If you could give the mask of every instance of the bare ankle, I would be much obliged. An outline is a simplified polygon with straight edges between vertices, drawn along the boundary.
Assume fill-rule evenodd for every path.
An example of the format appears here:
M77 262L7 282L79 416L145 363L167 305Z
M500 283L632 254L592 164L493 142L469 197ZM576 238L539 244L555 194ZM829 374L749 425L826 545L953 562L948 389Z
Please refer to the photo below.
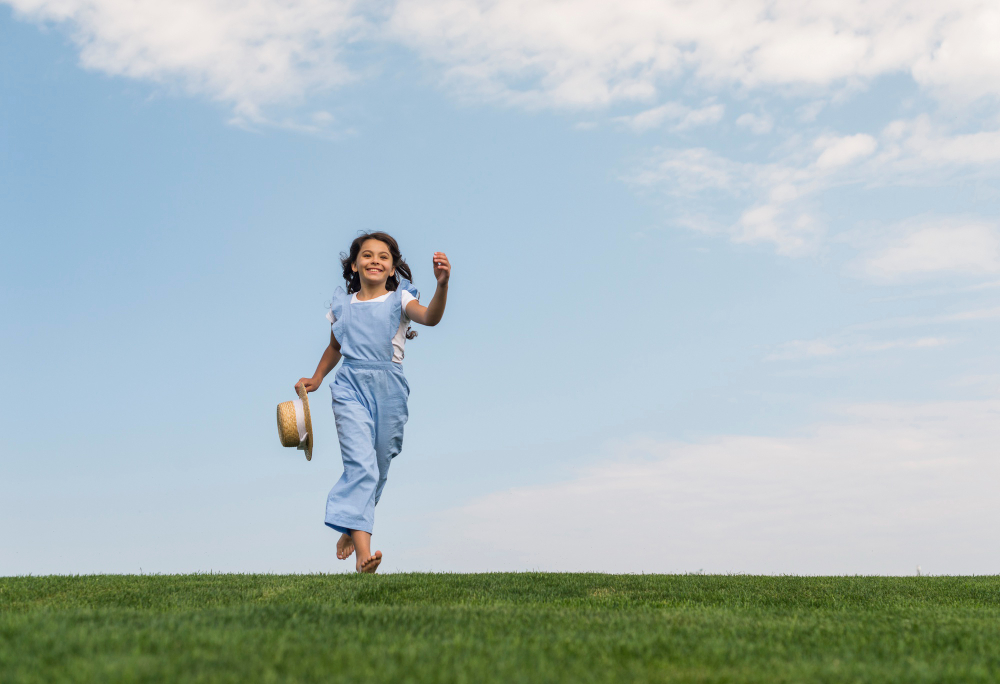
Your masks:
M359 562L371 555L371 534L360 530L351 530L351 536L354 542L355 550Z

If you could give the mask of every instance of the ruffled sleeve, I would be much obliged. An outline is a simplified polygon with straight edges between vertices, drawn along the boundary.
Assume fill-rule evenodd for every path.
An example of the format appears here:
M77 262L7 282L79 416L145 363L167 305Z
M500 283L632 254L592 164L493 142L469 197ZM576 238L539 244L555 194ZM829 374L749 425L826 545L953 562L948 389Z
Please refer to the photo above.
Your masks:
M337 323L342 323L344 302L346 301L347 297L346 293L342 287L338 287L335 291L333 295L330 308L326 314L326 318L332 325L332 331L335 338L340 339L338 331L342 326Z
M404 278L400 277L399 281L398 290L402 291L406 291L410 293L414 298L419 299L419 292L415 286L408 280Z

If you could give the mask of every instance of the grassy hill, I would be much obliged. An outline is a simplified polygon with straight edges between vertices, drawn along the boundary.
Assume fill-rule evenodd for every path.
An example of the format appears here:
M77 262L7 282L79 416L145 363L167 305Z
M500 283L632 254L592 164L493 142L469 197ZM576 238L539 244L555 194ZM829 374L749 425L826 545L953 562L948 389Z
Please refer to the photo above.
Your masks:
M1000 680L1000 577L928 577L918 578L611 575L526 573L500 574L291 575L84 576L0 578L0 682L387 682L896 682L994 682Z

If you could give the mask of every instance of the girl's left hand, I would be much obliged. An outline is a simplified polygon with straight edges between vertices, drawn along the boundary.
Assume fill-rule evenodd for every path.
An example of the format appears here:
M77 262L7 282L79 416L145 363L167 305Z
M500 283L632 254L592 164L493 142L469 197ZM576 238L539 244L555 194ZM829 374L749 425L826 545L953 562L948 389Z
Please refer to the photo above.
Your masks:
M450 274L451 268L450 263L446 255L442 252L435 252L433 256L434 265L433 270L435 278L440 286L446 286L450 278Z

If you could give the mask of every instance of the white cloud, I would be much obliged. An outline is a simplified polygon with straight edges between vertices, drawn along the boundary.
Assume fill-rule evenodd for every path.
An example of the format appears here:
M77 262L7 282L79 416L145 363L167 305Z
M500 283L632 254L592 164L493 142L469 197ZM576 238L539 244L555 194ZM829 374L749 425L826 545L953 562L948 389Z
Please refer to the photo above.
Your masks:
M1000 35L1000 7L994 2L968 2L938 6L943 10L955 10L953 14L940 24L932 51L924 51L915 58L912 68L913 77L919 82L940 91L944 98L956 98L961 102L983 95L996 95L1000 86L1000 53L997 49L997 42Z
M204 95L232 106L239 120L262 121L262 108L270 104L298 102L311 92L343 84L353 77L340 58L345 43L359 35L365 24L356 14L354 0L175 0L166 3L155 0L6 0L21 15L39 21L69 22L84 67L111 74L160 83L177 84L190 93Z
M619 117L617 120L640 132L660 127L666 119L677 120L683 118L688 108L676 103L667 103L628 117Z
M678 125L677 129L684 129L709 124L716 123L723 119L724 111L724 107L721 105L713 105L702 108L690 110Z
M813 252L823 232L823 228L808 212L790 211L783 200L777 201L754 206L744 211L731 231L734 242L753 243L772 243L779 254L790 256L804 255Z
M177 86L233 106L235 123L269 122L312 133L326 132L339 122L327 111L281 118L268 114L268 107L306 102L309 95L354 79L344 53L353 42L400 41L445 67L445 79L460 85L464 96L527 106L592 107L622 102L648 103L645 110L616 119L639 132L665 126L676 132L722 121L725 107L701 93L696 107L677 101L652 106L664 84L688 79L696 84L680 92L765 89L822 96L800 111L803 119L813 118L827 100L883 73L905 72L949 103L1000 93L1000 8L978 0L949 3L849 0L846 4L711 0L704 3L582 0L421 0L257 0L3 0L31 19L66 23L80 47L82 65L103 72ZM742 203L728 218L706 217L691 209L675 222L726 233L736 242L773 245L778 253L793 256L816 253L831 232L818 208L817 196L836 185L939 184L973 168L994 170L1000 162L1000 129L955 133L923 114L887 125L881 133L791 134L766 163L738 162L704 148L658 151L629 179L638 185L677 195L727 194ZM996 248L990 233L969 227L952 232L953 241L929 229L868 258L863 273L888 280L902 273L996 272ZM758 134L774 129L771 116L743 113L735 124ZM581 130L597 124L589 120L576 125Z
M763 360L768 361L787 361L820 360L838 357L850 357L896 350L929 350L957 343L958 339L946 336L944 330L964 325L981 323L1000 319L1000 306L990 308L970 309L930 316L916 316L887 318L851 325L823 338L804 340L794 340L780 344ZM922 336L882 338L873 335L873 331L906 329L925 328Z
M985 130L974 133L954 134L933 123L925 113L910 120L895 121L886 126L881 135L882 151L875 160L884 168L892 170L897 178L907 178L906 174L916 173L922 175L937 170L951 171L956 168L971 166L996 165L1000 160L1000 130Z
M844 166L872 154L877 147L877 142L872 136L864 134L856 134L848 136L838 137L822 136L814 142L814 146L822 151L815 163L818 169L829 169Z
M812 253L820 243L826 228L813 215L807 200L835 180L835 174L851 164L852 158L841 158L840 163L823 166L798 151L793 157L774 163L736 162L703 148L682 150L662 149L651 154L643 165L625 180L639 187L691 199L701 206L711 201L707 194L712 192L727 195L748 205L733 219L719 224L714 230L728 233L735 242L772 244L779 254L797 256ZM832 142L829 146L836 148L838 143Z
M773 129L774 123L773 118L768 115L759 115L748 112L743 114L736 119L736 125L740 127L747 128L755 134L760 135L767 134Z
M617 121L624 123L637 132L642 132L659 127L667 121L671 122L671 129L676 131L718 122L722 119L725 110L723 106L717 104L695 109L690 108L680 104L671 102L641 112L632 116L617 117Z
M952 343L952 339L939 337L924 337L915 339L875 340L855 340L843 338L835 338L808 340L796 340L782 344L776 351L765 358L770 361L789 360L800 360L873 353L902 349L924 349L940 347Z
M1000 439L1000 402L994 400L927 404L875 404L850 407L841 419L826 422L801 435L779 437L727 436L690 444L637 440L618 446L605 461L557 484L501 491L444 514L435 532L439 540L427 552L448 557L450 570L538 569L555 571L680 572L684 571L819 574L862 573L912 574L918 564L931 573L992 573L1000 560L996 544L985 544L1000 523L994 484L1000 476L996 445Z
M445 66L450 80L484 96L532 106L601 106L617 101L651 101L666 83L691 76L709 87L775 88L788 86L827 89L892 73L908 73L921 85L943 97L969 99L1000 94L1000 57L994 47L1000 38L1000 12L994 3L981 0L960 0L945 4L926 1L886 0L819 3L709 0L702 2L627 0L491 0L399 0L392 17L391 30L397 38Z
M658 151L649 157L641 168L628 177L628 181L637 185L649 188L660 189L667 193L685 195L707 190L721 190L736 193L749 187L750 180L746 165L720 156L705 148L692 148L682 150L664 149Z
M624 179L638 187L690 200L693 205L720 205L709 193L725 197L740 207L727 219L694 219L695 210L675 222L714 232L728 233L734 242L772 244L778 253L794 257L814 253L830 233L824 217L817 212L818 199L831 188L853 185L870 189L885 186L933 186L955 182L967 176L995 177L1000 169L1000 131L985 131L973 134L951 134L922 115L911 120L892 122L877 137L862 133L844 135L824 132L810 142L795 134L778 147L783 156L768 162L737 162L705 148L662 149L651 152L637 170ZM854 272L884 282L905 274L929 275L951 273L989 274L1000 271L1000 248L996 227L979 219L942 218L933 225L916 224L912 218L901 224L866 227L866 234L857 229L841 229L842 239L862 251L862 265Z
M166 3L153 0L1 0L32 20L66 22L80 46L83 66L112 74L161 83L177 83L188 91L229 103L245 118L261 117L261 108L274 103L298 103L313 92L343 84L353 77L344 60L344 51L353 41L402 42L444 68L444 77L463 97L491 99L522 106L595 107L620 102L654 103L666 84L691 83L703 91L766 90L829 96L884 74L907 73L946 103L1000 95L1000 57L994 47L1000 39L1000 9L985 0L957 0L948 4L905 0L849 0L833 3L708 0L704 2L629 0L339 0L178 0ZM715 106L692 111L688 125L718 121L722 111ZM744 115L741 125L763 132L770 124Z
M806 123L814 121L822 110L826 107L826 102L822 100L814 100L796 109L796 115L800 122Z
M883 245L872 251L863 259L862 267L867 274L876 279L893 280L903 276L941 272L952 272L973 275L980 275L1000 272L1000 232L995 225L979 221L960 221L953 218L927 223L910 224L886 231L891 237L882 241Z
M941 316L931 319L942 322L954 322L973 321L988 320L1000 318L1000 308L990 308L988 309L981 309L965 311Z
M946 103L1000 95L1000 7L984 0L958 0L948 3L902 0L848 0L832 3L708 0L704 2L629 0L395 0L178 0L166 3L153 0L1 0L31 19L67 23L80 47L82 64L89 68L137 79L180 83L186 90L232 104L243 117L260 116L261 107L272 103L297 102L314 91L341 85L353 76L342 59L345 47L357 40L402 42L445 68L444 79L457 85L463 96L493 99L526 106L593 107L619 102L655 102L664 85L690 80L706 90L759 89L830 94L885 74L907 73ZM744 116L742 124L762 132L769 124ZM718 121L719 111L708 107L701 122Z
M851 326L847 330L859 331L929 326L986 321L1000 319L1000 307L990 307L960 311L930 316L916 316L896 317L863 323Z

